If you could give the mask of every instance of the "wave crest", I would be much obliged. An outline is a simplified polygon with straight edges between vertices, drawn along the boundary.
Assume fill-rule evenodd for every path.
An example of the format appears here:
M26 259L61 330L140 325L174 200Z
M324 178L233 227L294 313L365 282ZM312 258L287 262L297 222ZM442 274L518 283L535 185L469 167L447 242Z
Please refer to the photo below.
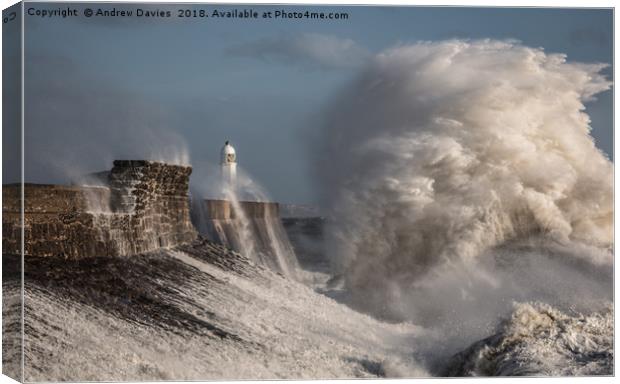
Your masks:
M525 376L542 375L554 376L606 374L610 376L613 372L613 330L613 310L611 306L602 311L586 316L582 314L569 315L547 305L539 303L521 303L516 305L513 313L502 325L496 335L480 341L455 356L449 364L444 374L450 376Z

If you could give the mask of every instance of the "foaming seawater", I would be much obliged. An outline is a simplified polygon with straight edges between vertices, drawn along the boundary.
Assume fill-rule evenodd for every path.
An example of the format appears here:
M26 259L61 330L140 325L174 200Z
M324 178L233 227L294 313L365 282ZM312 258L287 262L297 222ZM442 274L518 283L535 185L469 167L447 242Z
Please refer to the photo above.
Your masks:
M400 343L385 344L386 336L399 341L421 330L413 325L389 325L351 310L301 284L274 272L223 246L201 239L193 243L166 250L124 258L103 257L78 260L26 257L26 320L25 353L27 361L25 376L28 381L92 381L265 379L368 378L420 375L429 375L409 354L411 346ZM3 287L18 282L19 274L18 270L3 280Z
M328 247L352 295L356 295L366 311L382 316L399 315L433 319L436 306L425 294L429 285L450 297L449 306L460 296L465 300L477 300L477 296L504 286L498 276L508 277L517 274L505 260L502 268L487 253L515 241L542 238L540 253L548 253L547 244L566 244L570 247L589 246L608 249L612 242L612 163L594 146L584 102L610 88L610 83L600 72L605 65L567 62L564 55L551 54L513 42L452 40L399 46L379 54L335 104L328 117L319 164L324 195L333 219L327 234ZM505 259L521 259L520 252L502 252ZM543 291L567 297L574 292L548 289Z
M607 311L613 302L613 257L610 250L576 243L565 244L552 242L543 237L533 237L523 241L514 241L488 250L473 263L452 262L433 269L408 285L405 293L399 285L391 286L390 296L369 294L362 297L348 287L334 287L321 290L327 295L353 308L389 322L410 322L424 328L424 333L404 342L411 343L416 360L430 369L434 375L446 375L446 363L456 354L476 343L500 332L503 319L511 317L517 305L533 302L544 303L569 316L590 316ZM613 332L605 328L600 336L613 340ZM546 375L546 371L541 370L537 374Z
M613 374L613 331L613 309L610 305L600 311L587 315L579 313L568 314L548 305L539 303L522 303L515 305L514 311L501 325L496 334L474 344L450 359L439 374L445 376L562 376L609 375Z

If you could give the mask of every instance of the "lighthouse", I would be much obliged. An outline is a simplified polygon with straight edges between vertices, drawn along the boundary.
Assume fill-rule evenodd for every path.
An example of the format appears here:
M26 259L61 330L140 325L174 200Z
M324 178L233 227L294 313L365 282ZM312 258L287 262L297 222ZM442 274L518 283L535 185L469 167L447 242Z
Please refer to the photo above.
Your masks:
M236 153L234 147L227 140L221 151L221 166L222 182L223 190L231 189L235 189L236 173Z

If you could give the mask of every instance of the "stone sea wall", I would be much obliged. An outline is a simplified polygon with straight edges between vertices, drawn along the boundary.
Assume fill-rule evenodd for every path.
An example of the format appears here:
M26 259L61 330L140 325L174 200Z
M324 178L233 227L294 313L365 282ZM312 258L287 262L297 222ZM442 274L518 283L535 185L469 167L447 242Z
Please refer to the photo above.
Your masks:
M58 185L24 184L24 251L26 255L39 256L57 256L73 259L97 256L119 256L130 255L190 242L196 238L197 234L190 220L188 191L191 167L172 165L151 161L117 160L101 186L64 186ZM20 200L21 188L19 184L3 185L3 253L20 253Z

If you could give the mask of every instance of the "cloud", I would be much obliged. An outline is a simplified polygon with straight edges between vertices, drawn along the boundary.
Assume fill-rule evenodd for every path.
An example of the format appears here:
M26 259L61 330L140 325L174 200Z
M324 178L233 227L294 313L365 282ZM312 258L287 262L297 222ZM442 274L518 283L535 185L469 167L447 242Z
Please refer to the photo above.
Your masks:
M305 67L324 69L332 69L355 68L365 63L370 58L370 52L351 39L345 39L327 35L310 33L293 36L287 36L264 38L235 46L229 49L228 53L235 56L256 58L270 62L282 62L288 64L301 65Z

